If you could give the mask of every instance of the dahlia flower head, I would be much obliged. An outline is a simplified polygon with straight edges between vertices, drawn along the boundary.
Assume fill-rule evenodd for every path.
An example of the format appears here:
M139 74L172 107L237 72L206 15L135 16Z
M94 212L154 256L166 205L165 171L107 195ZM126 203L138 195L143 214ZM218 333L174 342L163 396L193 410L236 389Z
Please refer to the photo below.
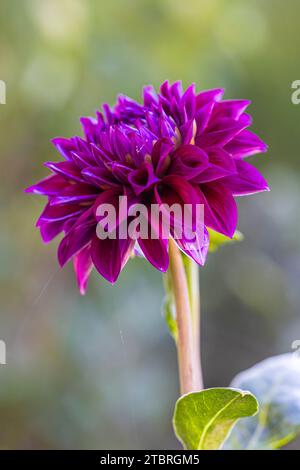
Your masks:
M145 204L202 204L204 208L204 231L202 237L197 237L192 243L183 236L174 240L180 249L201 266L205 263L209 245L208 227L232 239L237 226L238 214L235 197L253 194L269 189L264 177L244 158L266 151L267 145L248 129L251 124L251 117L245 111L251 101L245 100L222 100L224 89L214 89L196 93L194 84L183 90L180 81L172 84L166 82L161 85L158 95L151 86L144 87L142 104L124 96L119 96L114 107L103 104L103 112L96 112L96 118L86 117L81 118L84 137L56 138L51 140L63 159L57 162L46 162L45 166L51 170L51 175L25 191L47 196L48 201L36 224L39 228L44 242L49 242L62 232L63 236L58 248L58 260L62 267L72 258L80 292L85 293L89 276L93 266L107 280L114 283L131 255L138 254L145 257L154 267L163 272L169 267L168 239L162 237L152 238L100 239L95 231L98 221L96 208L108 202L116 207L119 196L126 195L131 204L138 202ZM173 229L177 221L172 218Z

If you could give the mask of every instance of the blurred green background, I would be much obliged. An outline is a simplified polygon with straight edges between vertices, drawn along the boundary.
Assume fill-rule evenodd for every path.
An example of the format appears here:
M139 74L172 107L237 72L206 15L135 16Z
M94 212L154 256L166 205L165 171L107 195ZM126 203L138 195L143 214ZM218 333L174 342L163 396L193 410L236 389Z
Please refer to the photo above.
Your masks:
M114 288L93 272L88 293L83 299L78 293L71 265L60 271L56 258L57 241L48 246L43 245L34 223L45 202L42 197L23 195L23 189L48 173L41 163L59 157L48 140L56 135L69 136L80 133L79 115L93 115L103 101L113 102L119 92L140 98L142 85L151 83L157 87L163 80L183 79L184 86L195 81L198 88L226 87L226 98L250 98L254 129L270 146L269 154L252 159L271 184L272 192L240 200L240 230L246 235L243 243L226 247L209 257L206 267L201 270L203 363L206 386L226 386L237 372L268 356L291 351L291 342L300 338L300 294L299 148L300 106L291 104L291 82L300 78L299 35L300 4L298 0L141 0L0 0L0 79L7 83L7 104L0 107L1 161L0 337L7 344L7 365L0 365L0 448L117 449L178 448L171 426L173 406L178 395L176 352L160 311L163 294L160 274L142 260L131 260Z

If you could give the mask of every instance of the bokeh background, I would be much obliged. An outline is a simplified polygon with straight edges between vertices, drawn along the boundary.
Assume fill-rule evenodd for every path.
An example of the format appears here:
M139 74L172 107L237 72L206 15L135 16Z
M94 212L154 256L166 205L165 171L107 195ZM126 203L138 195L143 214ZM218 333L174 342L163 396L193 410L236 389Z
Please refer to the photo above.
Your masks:
M93 115L103 100L112 103L119 92L140 98L142 84L158 85L164 80L182 79L184 86L195 81L198 88L226 87L226 98L250 98L254 129L270 146L269 154L253 158L270 183L272 191L240 201L240 230L246 235L243 243L225 247L210 256L206 267L201 270L202 314L202 344L205 381L207 386L226 386L236 373L269 356L291 351L291 343L300 338L300 227L299 212L300 180L299 151L300 107L291 103L291 82L300 78L299 35L300 4L298 0L188 0L0 0L0 79L7 83L7 105L0 105L1 164L0 337L7 344L7 365L0 365L0 447L15 449L129 449L178 448L171 426L172 407L178 395L176 353L161 313L163 293L160 274L142 260L131 260L114 288L93 272L88 293L83 299L78 293L71 265L60 271L56 258L57 241L48 246L43 245L34 223L44 203L43 198L24 194L22 189L48 173L41 162L57 158L49 139L57 135L68 136L80 133L79 115Z

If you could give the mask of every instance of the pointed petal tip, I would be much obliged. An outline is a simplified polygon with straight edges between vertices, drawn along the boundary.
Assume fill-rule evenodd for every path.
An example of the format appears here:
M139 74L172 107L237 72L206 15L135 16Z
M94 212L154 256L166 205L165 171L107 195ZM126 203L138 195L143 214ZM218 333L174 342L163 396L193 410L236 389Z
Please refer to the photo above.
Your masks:
M236 223L234 226L232 226L226 230L226 234L223 230L223 232L220 231L220 233L224 233L222 234L228 237L228 238L233 239L234 236L237 228L237 220Z
M226 229L223 228L225 227L219 227L216 231L228 238L233 239L234 235L236 231L237 223L235 225L230 227L226 227ZM214 228L213 230L215 230Z
M85 296L86 292L87 288L86 290L86 287L82 286L79 286L79 291L81 296Z
M60 245L59 245L57 253L57 257L58 261L60 267L63 268L67 262L67 260L63 255L63 250L62 250Z
M38 228L40 231L41 237L44 244L49 244L52 240L52 238L51 237L47 237L47 235L43 232L42 227L35 227Z
M165 273L166 273L169 267L169 259L167 263L167 264L163 266L157 266L157 268L160 272Z
M267 144L256 136L260 141L258 146L257 147L257 151L255 153L266 153L269 149L269 145ZM254 155L256 154L252 154Z
M54 137L48 140L55 146L58 145L61 143L65 143L70 142L70 141L72 138L63 137L59 136L55 136L57 137Z
M65 138L60 136L56 136L50 139L51 144L52 143L56 143L55 142L63 140L68 140Z
M240 101L244 102L245 106L247 106L247 107L251 105L252 101L253 100L247 99L243 99Z
M261 153L263 153L267 152L269 148L268 144L267 144L263 142L262 146L261 149L262 147Z
M63 268L66 263L66 261L64 261L58 254L58 261L60 268Z
M140 238L138 241L139 246L146 259L158 270L161 272L166 272L168 268L169 264L169 257L166 246L163 239L144 239Z
M113 286L115 285L119 277L120 273L120 272L116 275L110 275L104 274L103 272L101 273L100 273L105 279L107 281Z
M92 240L91 251L91 255L93 263L100 275L113 285L117 280L121 272L127 261L125 251L123 250L123 246L119 244L120 240L108 239L101 240L96 235Z
M23 192L27 194L32 194L46 196L46 194L42 194L42 192L38 190L38 185L33 185L28 187L24 189L23 188Z
M43 195L45 196L47 194L43 194L39 189L39 186L41 182L39 182L39 183L31 185L23 189L23 192L26 193L33 193L39 195Z

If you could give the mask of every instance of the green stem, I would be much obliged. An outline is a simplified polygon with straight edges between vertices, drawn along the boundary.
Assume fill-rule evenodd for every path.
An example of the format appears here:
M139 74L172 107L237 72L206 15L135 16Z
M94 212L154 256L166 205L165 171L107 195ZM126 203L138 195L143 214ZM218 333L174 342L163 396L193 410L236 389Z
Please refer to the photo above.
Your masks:
M177 347L180 387L181 395L194 391L200 391L203 387L200 359L199 334L199 298L197 273L194 269L192 261L189 266L186 261L184 262L183 256L174 241L170 240L169 248L170 264L170 275L176 311L177 335L177 339L176 343Z
M196 373L198 374L197 381L200 385L200 388L203 389L203 380L201 362L201 343L200 338L201 330L200 313L201 309L200 304L200 289L199 268L197 264L191 259L183 254L184 259L184 263L186 272L188 285L192 319L193 323L193 348L195 356L194 360L196 365L195 368Z

